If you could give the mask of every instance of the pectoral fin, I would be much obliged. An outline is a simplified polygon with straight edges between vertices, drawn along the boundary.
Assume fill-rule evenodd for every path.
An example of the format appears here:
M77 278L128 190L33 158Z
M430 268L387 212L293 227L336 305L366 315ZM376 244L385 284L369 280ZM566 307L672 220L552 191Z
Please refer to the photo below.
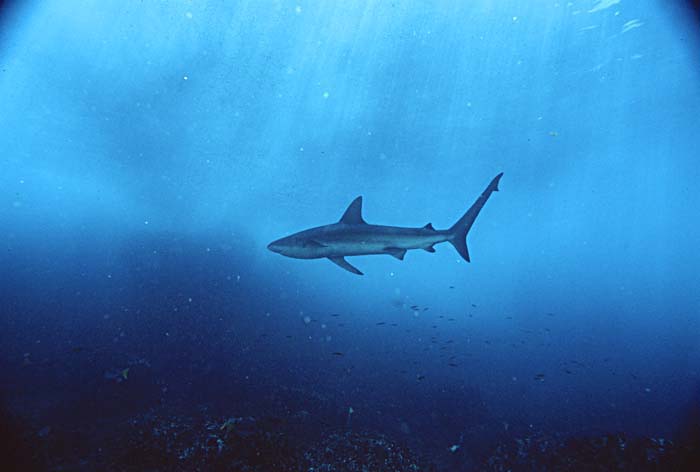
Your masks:
M359 275L363 275L363 273L344 259L344 257L329 257L328 259L342 268L352 273Z
M428 246L423 248L425 251L433 253L436 252L436 251L432 245Z
M407 250L405 249L393 247L388 247L384 249L385 252L400 260L403 260Z

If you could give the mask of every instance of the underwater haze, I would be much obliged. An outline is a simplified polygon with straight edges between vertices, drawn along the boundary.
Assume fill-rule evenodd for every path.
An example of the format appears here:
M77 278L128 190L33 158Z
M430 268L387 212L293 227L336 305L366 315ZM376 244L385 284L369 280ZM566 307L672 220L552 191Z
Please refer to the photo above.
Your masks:
M32 0L0 2L0 384L2 454L18 470L587 470L594 466L629 470L690 469L700 455L700 245L698 138L700 107L700 24L697 2L661 0L346 1L226 0L193 1ZM403 260L389 254L348 257L364 275L355 275L324 258L301 260L267 250L271 242L305 229L336 223L354 198L362 196L362 217L370 224L447 230L462 216L499 172L503 176L468 233L469 263L448 243L408 252Z

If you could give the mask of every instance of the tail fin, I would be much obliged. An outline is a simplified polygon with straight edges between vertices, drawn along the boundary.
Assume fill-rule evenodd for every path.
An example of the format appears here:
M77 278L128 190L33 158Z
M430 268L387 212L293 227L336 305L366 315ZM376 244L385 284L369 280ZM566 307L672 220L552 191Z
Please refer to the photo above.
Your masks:
M479 213L490 196L493 191L498 191L498 184L503 173L501 173L494 177L488 186L469 209L451 228L447 230L449 237L448 241L452 244L460 255L468 262L470 262L466 241L467 234Z

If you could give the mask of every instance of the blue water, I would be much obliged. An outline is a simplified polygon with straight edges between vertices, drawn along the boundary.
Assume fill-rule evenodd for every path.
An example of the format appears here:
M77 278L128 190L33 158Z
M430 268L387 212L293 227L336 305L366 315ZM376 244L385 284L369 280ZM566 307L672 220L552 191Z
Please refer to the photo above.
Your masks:
M7 1L0 9L0 378L3 407L30 436L47 426L102 424L175 405L193 415L205 408L220 415L261 417L283 404L289 416L320 417L333 427L375 431L404 442L436 462L464 466L447 448L455 444L476 458L496 442L537 430L567 436L622 432L631 435L676 437L687 422L692 403L700 402L700 233L697 150L700 89L698 18L689 1L576 0L557 2L280 1L140 2ZM363 195L365 220L374 224L451 227L499 171L505 174L468 235L471 263L465 263L448 243L437 246L437 252L410 251L403 262L386 255L349 258L366 275L354 276L326 260L295 260L266 250L268 242L308 227L334 223L357 195Z

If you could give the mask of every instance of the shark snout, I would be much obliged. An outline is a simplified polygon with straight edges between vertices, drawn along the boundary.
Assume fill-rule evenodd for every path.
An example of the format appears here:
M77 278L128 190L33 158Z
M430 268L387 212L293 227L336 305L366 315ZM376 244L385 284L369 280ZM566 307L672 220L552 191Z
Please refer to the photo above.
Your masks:
M267 249L271 251L276 253L283 254L284 251L287 246L286 241L283 240L285 239L279 239L274 241L267 245Z

